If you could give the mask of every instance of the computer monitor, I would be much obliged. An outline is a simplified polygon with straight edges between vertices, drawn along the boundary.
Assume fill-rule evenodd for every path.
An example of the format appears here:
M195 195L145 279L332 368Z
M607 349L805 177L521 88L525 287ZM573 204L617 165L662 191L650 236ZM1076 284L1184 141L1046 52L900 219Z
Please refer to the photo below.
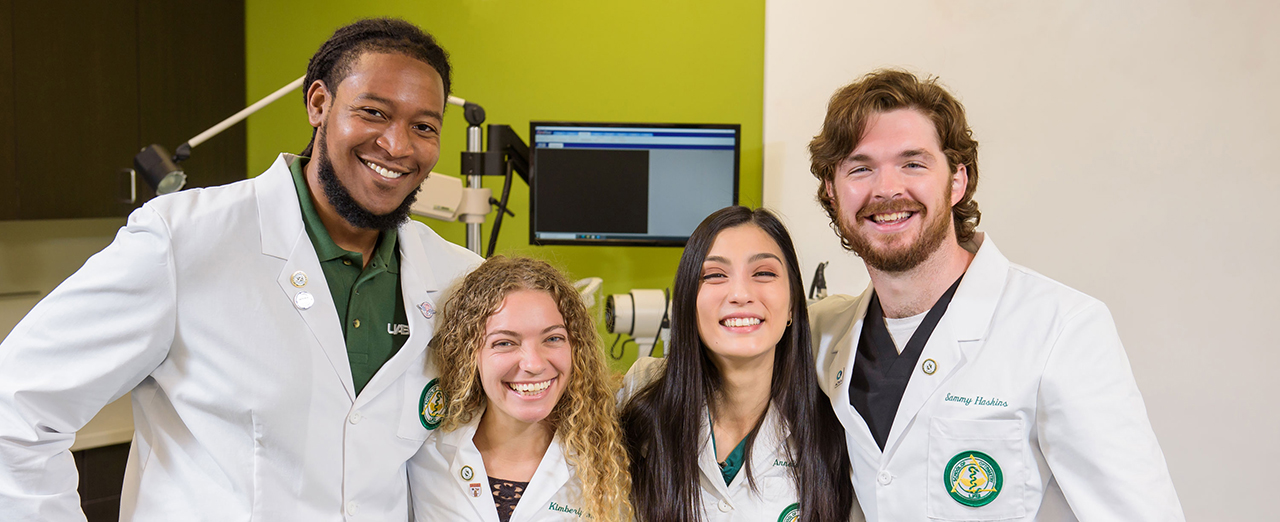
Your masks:
M721 208L737 204L740 145L740 124L661 124L561 122L534 121L530 127L530 244L683 246L694 229L707 215Z

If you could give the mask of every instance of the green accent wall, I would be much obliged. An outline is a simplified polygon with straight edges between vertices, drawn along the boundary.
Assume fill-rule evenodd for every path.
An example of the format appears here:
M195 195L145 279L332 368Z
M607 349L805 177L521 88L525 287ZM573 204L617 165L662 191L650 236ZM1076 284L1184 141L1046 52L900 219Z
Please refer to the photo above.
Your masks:
M742 205L761 205L764 20L764 1L700 1L666 0L599 2L554 0L531 2L490 0L452 1L350 1L247 0L246 5L246 56L247 100L255 101L304 74L308 58L337 27L363 17L394 16L414 22L436 37L451 54L454 94L484 106L488 123L509 124L526 140L530 120L698 123L740 123L743 133L739 196ZM576 278L596 276L605 279L602 296L642 288L669 288L682 250L674 247L539 247L528 245L528 187L517 179L510 195L516 218L505 218L498 242L498 253L544 258ZM249 176L265 170L280 152L299 152L311 134L299 90L248 119ZM448 107L438 172L458 176L460 152L464 149L466 124L458 107ZM464 243L464 225L427 219L423 221L452 242ZM610 361L615 369L624 370L635 358L635 344L628 344L622 361ZM494 177L484 182L499 196L503 180ZM484 226L486 246L494 213ZM613 341L613 335L603 339L606 349Z

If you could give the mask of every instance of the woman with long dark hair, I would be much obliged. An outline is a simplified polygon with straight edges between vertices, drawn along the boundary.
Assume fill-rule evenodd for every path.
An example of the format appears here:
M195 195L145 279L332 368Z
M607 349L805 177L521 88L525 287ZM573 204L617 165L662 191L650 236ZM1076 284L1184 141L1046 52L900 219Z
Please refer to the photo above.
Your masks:
M724 520L764 520L829 522L848 520L855 505L843 430L817 383L799 266L791 238L779 220L767 210L736 206L719 210L704 220L689 238L677 271L672 304L671 338L663 359L642 358L630 370L624 383L622 425L631 462L633 508L640 522Z

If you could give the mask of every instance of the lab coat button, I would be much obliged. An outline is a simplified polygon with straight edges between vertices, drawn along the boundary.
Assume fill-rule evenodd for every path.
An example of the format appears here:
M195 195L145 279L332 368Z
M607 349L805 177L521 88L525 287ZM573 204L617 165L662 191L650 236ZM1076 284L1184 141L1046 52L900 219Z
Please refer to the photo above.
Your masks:
M346 509L348 516L355 516L359 506L357 502L351 501L347 503Z
M352 424L358 424L362 419L362 414L358 411L351 413L349 417L349 422Z
M883 470L878 473L877 481L881 485L888 485L891 483L893 478L890 472Z
M729 504L727 500L721 499L718 504L718 509L722 512L729 513L733 508L733 506Z

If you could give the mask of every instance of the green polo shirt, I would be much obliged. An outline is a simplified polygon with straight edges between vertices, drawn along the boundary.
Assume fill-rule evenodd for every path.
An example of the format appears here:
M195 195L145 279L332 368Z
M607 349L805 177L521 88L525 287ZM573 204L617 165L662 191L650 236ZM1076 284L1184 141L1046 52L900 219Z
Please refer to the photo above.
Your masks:
M312 201L303 170L307 158L300 158L290 165L299 199L306 230L318 257L341 323L356 392L360 392L378 370L403 346L410 333L401 291L396 229L381 232L369 265L364 266L362 253L348 251L335 244L321 220Z

